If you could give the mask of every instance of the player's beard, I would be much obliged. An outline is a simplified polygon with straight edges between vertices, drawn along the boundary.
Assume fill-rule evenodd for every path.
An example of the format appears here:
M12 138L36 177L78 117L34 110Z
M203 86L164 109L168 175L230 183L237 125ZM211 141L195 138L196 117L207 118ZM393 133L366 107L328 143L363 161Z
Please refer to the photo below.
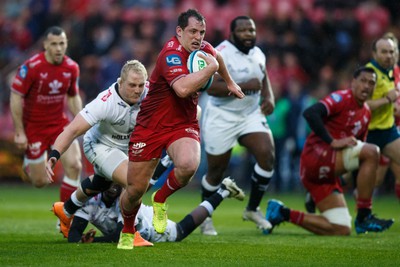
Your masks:
M240 51L246 54L248 54L251 49L255 46L255 37L252 41L251 39L251 45L249 46L244 45L242 40L238 38L235 34L232 35L234 43L234 44L237 48Z

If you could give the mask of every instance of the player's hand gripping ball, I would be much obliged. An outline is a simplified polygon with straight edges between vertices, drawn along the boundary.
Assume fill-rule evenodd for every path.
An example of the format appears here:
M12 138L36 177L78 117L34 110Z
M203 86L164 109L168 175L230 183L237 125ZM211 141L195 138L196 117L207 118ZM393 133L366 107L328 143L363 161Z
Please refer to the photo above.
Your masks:
M206 61L197 55L200 53L205 54L203 55L208 56L208 54L201 50L194 50L190 55L187 62L187 66L189 70L190 73L194 73L206 67L207 65ZM213 81L213 76L211 76L211 78L201 87L200 91L204 91L208 89L211 85Z

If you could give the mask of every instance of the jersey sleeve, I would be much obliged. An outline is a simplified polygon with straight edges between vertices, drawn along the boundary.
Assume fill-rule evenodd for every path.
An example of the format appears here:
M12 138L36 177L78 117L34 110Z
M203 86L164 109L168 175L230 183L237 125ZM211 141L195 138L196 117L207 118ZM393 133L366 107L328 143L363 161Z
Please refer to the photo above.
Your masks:
M328 116L330 116L337 113L342 111L343 109L343 104L344 102L343 95L342 95L335 92L332 93L321 100L319 101L323 104L324 104L327 110L328 114Z
M34 77L34 70L30 69L29 68L27 63L25 63L19 67L13 81L11 86L11 90L21 95L26 95L29 91L34 80L33 75Z
M111 98L110 97L112 93L110 89L107 89L109 90L103 92L96 97L98 98L96 98L86 105L80 112L81 116L92 126L99 122L104 120L107 116L107 114L111 114L111 110L109 110Z
M67 92L68 96L74 96L78 94L79 92L79 83L80 71L79 66L78 64L74 62L72 69L71 85ZM69 60L73 61L70 59L69 59Z
M182 53L175 50L167 50L166 52L162 54L160 59L159 64L161 64L160 68L161 74L165 79L170 86L179 78L182 76L189 74L189 71L187 67L187 64Z

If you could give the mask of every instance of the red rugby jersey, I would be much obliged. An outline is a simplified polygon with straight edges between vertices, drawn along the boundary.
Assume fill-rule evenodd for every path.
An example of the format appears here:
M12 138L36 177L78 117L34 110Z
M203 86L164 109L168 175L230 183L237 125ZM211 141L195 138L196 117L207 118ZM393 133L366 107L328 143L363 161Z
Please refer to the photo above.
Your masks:
M77 63L67 56L64 56L63 62L57 66L46 61L44 52L35 55L23 63L19 68L11 86L11 90L23 96L24 97L23 118L24 124L29 123L36 123L50 125L55 124L59 124L61 120L67 119L64 109L65 95L74 96L79 93L78 79L79 81L79 67Z
M334 92L319 101L324 104L327 109L328 113L327 117L325 117L324 122L326 128L332 137L332 138L337 139L353 136L357 139L365 141L368 131L368 126L371 116L371 112L369 106L365 103L361 107L356 101L351 90L342 90ZM324 141L313 132L312 132L307 139L306 146L311 146Z
M146 98L142 102L140 111L137 118L137 123L151 129L160 129L171 128L183 124L197 124L196 113L197 115L198 94L193 94L192 96L185 98L178 97L172 87L173 83L178 79L188 74L187 61L190 53L183 48L176 37L173 37L165 44L157 59L156 66L150 77L149 91ZM213 46L204 40L200 49L216 57L216 52Z

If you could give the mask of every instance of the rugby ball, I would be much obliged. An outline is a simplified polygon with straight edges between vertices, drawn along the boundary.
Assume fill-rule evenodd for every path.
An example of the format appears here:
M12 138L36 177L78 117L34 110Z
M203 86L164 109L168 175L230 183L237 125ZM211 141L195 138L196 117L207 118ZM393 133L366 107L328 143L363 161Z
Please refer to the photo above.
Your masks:
M201 50L194 50L190 55L187 62L187 67L190 73L194 73L206 67L207 65L206 61L200 57L198 56L200 52L201 53L208 57L208 54ZM200 91L204 91L208 89L211 85L213 81L213 76L211 76L209 80L201 87Z

